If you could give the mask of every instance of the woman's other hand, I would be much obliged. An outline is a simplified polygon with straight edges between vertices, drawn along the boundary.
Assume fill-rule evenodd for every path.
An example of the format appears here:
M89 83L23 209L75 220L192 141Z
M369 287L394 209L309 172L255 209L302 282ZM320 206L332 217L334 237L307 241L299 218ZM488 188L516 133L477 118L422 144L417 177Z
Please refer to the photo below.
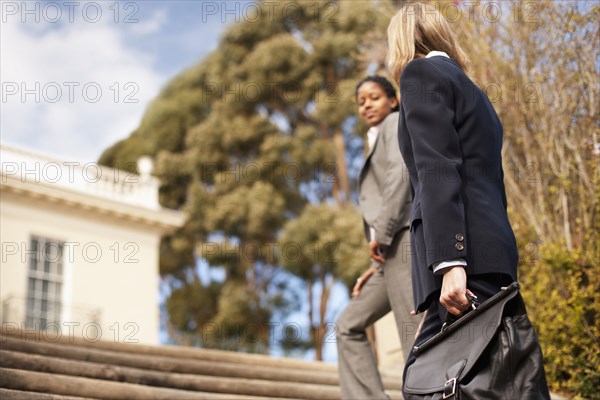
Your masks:
M372 267L369 268L369 269L358 278L353 288L351 295L353 297L357 297L360 293L361 289L371 276L376 272L376 268Z

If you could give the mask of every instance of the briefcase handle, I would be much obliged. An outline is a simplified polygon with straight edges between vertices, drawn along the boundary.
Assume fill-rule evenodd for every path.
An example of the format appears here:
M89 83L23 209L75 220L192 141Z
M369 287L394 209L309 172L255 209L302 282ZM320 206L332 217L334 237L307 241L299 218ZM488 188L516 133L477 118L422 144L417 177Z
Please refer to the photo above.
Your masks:
M416 356L430 348L442 340L451 332L470 322L476 317L500 302L505 302L513 298L518 294L518 290L520 286L517 282L514 282L503 288L497 293L479 305L475 305L475 310L471 307L468 312L464 313L459 317L450 317L455 320L444 325L442 331L436 334L432 337L428 339L419 346L413 346L413 354Z
M467 298L471 304L471 307L464 312L461 316L456 316L448 312L446 314L445 321L442 326L440 332L441 333L445 332L448 327L453 323L473 310L476 310L480 305L479 301L478 301L476 296L470 295L469 293L465 293ZM505 290L506 288L502 288Z

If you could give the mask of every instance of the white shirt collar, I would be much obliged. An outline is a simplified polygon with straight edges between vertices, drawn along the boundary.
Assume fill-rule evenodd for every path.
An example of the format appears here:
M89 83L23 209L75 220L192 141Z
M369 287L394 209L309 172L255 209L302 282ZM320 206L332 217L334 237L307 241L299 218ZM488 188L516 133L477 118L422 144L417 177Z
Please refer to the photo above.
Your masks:
M433 50L435 51L431 51L426 55L426 59L427 58L435 56L443 56L449 58L450 58L447 53L440 51L439 51Z
M383 121L378 124L379 125L373 126L368 130L367 135L368 151L370 151L373 147L377 139L379 131L379 129Z

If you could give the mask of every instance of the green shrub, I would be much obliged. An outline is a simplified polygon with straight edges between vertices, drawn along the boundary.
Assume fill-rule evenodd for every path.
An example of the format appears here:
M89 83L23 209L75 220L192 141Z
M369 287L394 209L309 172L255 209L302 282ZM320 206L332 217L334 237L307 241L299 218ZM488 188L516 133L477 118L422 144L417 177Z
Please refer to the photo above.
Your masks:
M544 353L545 367L549 384L552 390L567 393L577 399L600 399L600 319L600 265L595 250L586 255L582 250L570 251L563 246L556 244L547 244L537 247L530 244L521 250L521 255L526 254L520 268L520 278L523 294L531 320L536 327L540 342Z

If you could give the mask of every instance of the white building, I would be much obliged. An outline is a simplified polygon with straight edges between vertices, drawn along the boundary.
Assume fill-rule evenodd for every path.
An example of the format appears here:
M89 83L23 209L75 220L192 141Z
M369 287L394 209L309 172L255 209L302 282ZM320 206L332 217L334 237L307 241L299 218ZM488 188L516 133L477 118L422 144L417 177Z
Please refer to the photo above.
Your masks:
M150 175L152 168L151 159L141 159L138 165L140 175L100 166L92 162L85 164L54 159L17 148L1 145L0 216L1 220L0 317L4 330L27 329L30 335L81 336L89 341L106 340L155 344L159 343L159 246L161 236L183 224L184 216L181 212L161 208L158 202L158 181Z

